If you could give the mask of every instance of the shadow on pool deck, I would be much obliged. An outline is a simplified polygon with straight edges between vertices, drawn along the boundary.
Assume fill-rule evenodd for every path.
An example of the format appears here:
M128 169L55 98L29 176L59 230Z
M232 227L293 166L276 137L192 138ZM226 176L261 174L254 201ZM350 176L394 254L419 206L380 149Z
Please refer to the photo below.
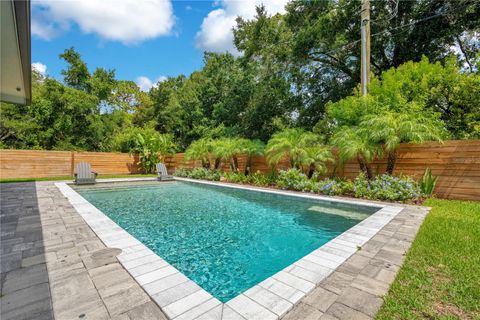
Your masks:
M118 320L151 319L166 320L159 308L139 285L120 264L116 258L120 251L114 248L107 248L85 222L52 182L28 182L20 183L0 184L1 230L1 319L43 320L50 319L62 320L81 319L114 319Z
M40 212L38 204L37 190L34 182L18 183L8 185L0 184L1 252L1 316L2 320L13 319L53 319L53 313L48 274L46 264L46 257Z

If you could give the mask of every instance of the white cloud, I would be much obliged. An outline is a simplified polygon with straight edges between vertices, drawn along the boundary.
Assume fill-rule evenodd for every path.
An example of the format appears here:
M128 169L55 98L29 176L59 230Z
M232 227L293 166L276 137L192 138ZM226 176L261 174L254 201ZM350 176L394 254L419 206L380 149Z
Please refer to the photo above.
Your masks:
M47 20L42 17L36 16L32 16L31 21L31 32L33 36L36 36L45 40L50 40L57 36L59 32L52 23L47 22Z
M235 19L240 16L246 19L252 19L255 15L257 6L263 4L269 14L285 13L285 6L289 0L224 0L219 3L221 7L210 12L203 20L200 31L196 34L196 46L206 51L221 52L227 51L238 56L239 53L234 46L233 41L233 33L232 29L236 24Z
M156 87L160 81L161 82L162 82L168 79L167 78L166 76L160 76L155 80L157 81L153 81L149 78L145 76L139 76L141 77L137 77L136 82L140 89L140 90L145 91L149 91L152 87Z
M34 62L36 63L32 63L32 69L37 71L38 72L42 75L45 76L46 74L47 66L44 64L40 62Z
M134 44L149 39L170 34L175 23L171 0L70 0L54 1L44 0L32 0L32 34L44 39L48 40L67 30L74 24L78 25L81 31L87 34L96 34L103 39L121 42L125 44Z

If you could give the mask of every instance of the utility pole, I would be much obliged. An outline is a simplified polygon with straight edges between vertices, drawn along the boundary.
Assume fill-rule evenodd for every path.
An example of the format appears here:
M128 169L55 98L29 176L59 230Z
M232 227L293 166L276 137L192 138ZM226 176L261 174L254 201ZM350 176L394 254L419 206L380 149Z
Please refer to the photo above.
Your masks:
M361 89L362 95L367 95L367 87L370 81L370 0L362 0L361 4Z

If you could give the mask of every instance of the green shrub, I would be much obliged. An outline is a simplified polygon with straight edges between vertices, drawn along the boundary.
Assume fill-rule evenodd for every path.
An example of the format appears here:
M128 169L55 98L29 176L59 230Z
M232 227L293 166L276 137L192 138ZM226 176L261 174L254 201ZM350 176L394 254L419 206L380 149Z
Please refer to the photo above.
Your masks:
M280 171L277 180L277 186L283 189L293 190L298 191L310 191L311 187L311 182L308 178L304 173L297 169L290 169L285 171L283 170Z
M275 177L271 175L265 175L258 171L256 173L248 176L247 175L249 183L253 184L257 186L269 186L275 184Z
M224 172L224 177L227 182L236 183L247 183L248 181L248 176L246 176L242 173L232 172L226 172L225 174Z
M265 175L257 171L256 173L248 175L242 173L226 172L224 175L225 181L233 183L245 183L254 185L259 186L267 186L275 184L275 179L271 176Z
M331 179L326 179L317 183L316 182L316 187L315 191L327 195L353 195L354 186L353 182L349 180Z
M223 176L227 182L235 183L250 184L258 186L276 186L282 189L324 194L333 196L338 195L345 195L375 200L405 201L418 199L423 193L419 183L415 182L411 177L405 176L399 176L397 177L386 174L374 177L371 181L367 179L362 172L354 181L328 178L323 180L317 181L317 175L310 179L301 171L297 169L284 170L280 171L276 177L273 175L267 175L257 172L255 174L245 175L243 173L229 172L224 173ZM211 170L200 167L192 169L177 169L174 174L175 176L196 179L219 181L223 173L216 170Z
M397 177L386 174L374 177L372 180L367 180L362 172L354 181L354 193L355 197L362 198L381 200L401 201L418 199L421 195L421 190L419 184L410 177L406 176L399 176Z
M199 168L194 168L191 172L191 173L190 177L194 179L202 179L206 180L219 181L221 176L220 172L216 170L212 170L201 167L197 167Z
M190 178L195 179L201 179L206 180L219 181L221 176L220 172L216 170L212 170L201 167L196 167L198 168L188 169L184 168L178 169L175 171L174 175L180 177Z
M187 178L191 176L190 175L191 169L185 168L178 168L180 169L176 169L174 173L174 176Z

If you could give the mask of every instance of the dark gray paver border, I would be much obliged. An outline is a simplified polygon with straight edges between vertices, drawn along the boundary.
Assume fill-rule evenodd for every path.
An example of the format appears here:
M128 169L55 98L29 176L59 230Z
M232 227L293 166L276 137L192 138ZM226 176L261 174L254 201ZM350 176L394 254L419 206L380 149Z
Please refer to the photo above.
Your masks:
M401 266L408 251L422 223L430 208L417 206L406 206L399 214L341 266L325 279L282 319L289 320L305 319L320 320L351 319L373 319L383 303L383 299Z

